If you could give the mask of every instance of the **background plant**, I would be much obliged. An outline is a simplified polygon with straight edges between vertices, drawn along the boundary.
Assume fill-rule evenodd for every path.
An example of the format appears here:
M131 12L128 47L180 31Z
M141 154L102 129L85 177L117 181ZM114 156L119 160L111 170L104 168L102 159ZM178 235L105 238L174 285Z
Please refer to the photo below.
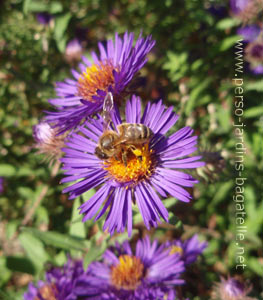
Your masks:
M4 176L4 191L0 196L1 217L0 222L0 259L1 273L0 284L3 297L19 300L30 280L41 277L47 263L60 265L65 262L67 251L76 256L86 255L86 266L104 251L108 243L127 238L125 234L111 238L101 230L103 221L82 223L77 208L83 200L88 199L94 191L73 202L67 200L67 195L61 194L62 186L58 183L62 177L61 171L55 176L56 170L43 161L43 156L36 155L31 129L43 115L42 111L51 108L46 99L54 97L54 83L69 76L71 67L76 67L76 60L68 61L65 56L66 44L77 36L86 54L97 47L97 42L114 36L115 31L123 34L126 30L133 31L138 36L142 28L144 35L152 34L157 43L149 58L149 62L143 70L144 86L139 93L144 101L163 98L167 105L175 105L175 111L181 115L176 128L190 124L200 137L200 152L219 151L224 163L220 165L212 165L211 169L200 177L200 182L193 190L194 199L189 206L168 198L164 203L172 212L170 218L172 225L162 225L150 234L161 239L180 236L189 237L195 232L210 242L204 256L205 262L198 270L192 270L186 294L192 299L208 299L212 282L219 279L219 275L235 274L234 208L232 200L235 174L234 169L234 155L235 139L233 133L233 92L232 79L234 75L234 45L238 37L235 33L240 21L230 16L228 3L223 1L150 1L144 0L98 1L54 1L12 0L1 2L0 45L1 85L0 124L1 128L0 143L0 176ZM245 187L247 233L245 242L246 270L239 275L244 279L249 278L253 285L253 296L260 299L261 283L258 279L263 276L262 259L262 227L263 223L262 182L263 121L262 116L263 90L262 79L245 71L244 78L245 143L247 150L244 175L248 178ZM138 213L135 217L136 224L132 239L135 240L146 232ZM37 14L44 12L53 16L46 26L37 21ZM36 201L40 203L29 219L27 214Z

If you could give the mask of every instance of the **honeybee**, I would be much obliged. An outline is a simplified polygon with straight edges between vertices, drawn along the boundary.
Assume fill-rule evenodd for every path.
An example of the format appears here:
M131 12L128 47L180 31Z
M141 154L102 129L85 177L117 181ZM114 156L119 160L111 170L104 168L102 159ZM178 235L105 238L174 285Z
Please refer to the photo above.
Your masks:
M117 160L121 160L124 164L126 168L127 164L127 161L129 153L132 153L141 160L141 151L135 147L146 143L150 140L153 135L152 130L144 124L134 123L123 123L117 126L117 131L112 130L108 130L109 125L111 121L110 116L114 106L113 97L110 92L106 94L104 99L103 110L102 116L104 120L104 133L100 136L97 147L95 149L95 154L98 158L102 160L106 160L113 157Z
M121 159L126 168L127 165L127 159L130 150L137 158L141 159L141 152L136 146L145 144L150 140L153 135L152 130L144 124L134 123L123 123L117 126L118 132L112 130L108 130L103 133L99 139L98 145L95 149L95 154L99 159L106 160L113 157L117 160Z

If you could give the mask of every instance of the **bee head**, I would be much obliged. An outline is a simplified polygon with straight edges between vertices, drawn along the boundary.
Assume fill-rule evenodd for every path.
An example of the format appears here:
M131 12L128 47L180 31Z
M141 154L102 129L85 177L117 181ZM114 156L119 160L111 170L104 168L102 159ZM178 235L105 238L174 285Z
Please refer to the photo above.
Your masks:
M111 150L114 148L113 143L114 145L114 141L118 139L118 134L116 132L112 131L109 131L101 137L99 143L102 149Z
M95 154L99 159L104 160L108 159L110 157L98 147L96 147L95 150Z

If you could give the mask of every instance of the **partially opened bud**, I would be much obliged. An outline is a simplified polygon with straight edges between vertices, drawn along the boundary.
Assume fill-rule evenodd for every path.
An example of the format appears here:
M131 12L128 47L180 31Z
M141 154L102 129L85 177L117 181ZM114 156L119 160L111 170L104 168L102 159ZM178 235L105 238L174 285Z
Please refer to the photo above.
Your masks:
M33 136L36 142L36 143L35 147L39 149L39 153L44 153L47 157L47 159L52 161L55 159L59 159L62 155L61 148L65 147L64 146L64 141L67 135L67 133L65 133L61 135L57 135L58 131L56 128L52 128L52 127L48 122L42 121L41 122L33 127Z
M263 5L263 1L261 0L231 0L230 3L231 10L233 14L239 18L243 23L244 24L252 23L258 19L258 14L262 11Z
M255 66L259 64L263 64L263 38L259 37L256 41L249 43L245 50L245 56L247 61L251 64Z
M212 293L212 299L217 300L256 300L255 298L247 297L247 295L251 290L251 286L247 286L236 279L230 277L226 280L223 278L221 278L221 282L219 283L215 283Z
M78 62L81 58L83 50L83 49L79 40L78 39L74 39L70 41L69 42L66 47L65 54L65 58L69 63Z

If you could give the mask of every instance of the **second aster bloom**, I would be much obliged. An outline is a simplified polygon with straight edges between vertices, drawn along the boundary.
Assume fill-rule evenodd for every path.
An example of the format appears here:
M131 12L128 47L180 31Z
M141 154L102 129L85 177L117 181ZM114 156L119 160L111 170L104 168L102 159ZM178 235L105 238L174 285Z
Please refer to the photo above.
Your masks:
M261 29L258 25L252 24L254 25L249 25L239 28L238 27L237 33L243 37L243 41L246 42L252 42L256 40L259 35L261 31Z
M258 16L262 10L263 6L263 1L261 0L230 0L230 5L232 13L235 15L245 24L251 23L257 21L258 17Z
M247 296L250 291L251 291L251 287L247 287L247 286L236 279L231 277L226 280L223 278L221 278L221 282L214 285L212 293L212 299L219 300L255 300L257 299L253 298Z
M249 0L230 0L230 4L231 10L234 14L238 14L244 10L248 4L249 2Z
M245 53L246 59L250 64L252 69L253 69L253 65L255 67L259 65L263 65L263 39L262 37L253 42L249 43L245 50Z
M245 58L246 60L249 64L249 68L251 72L257 75L263 74L263 32L261 28L259 26L255 25L251 25L238 29L238 33L242 36L244 40L247 44L245 50Z
M169 255L169 250L164 250L162 245L158 245L157 239L151 243L149 237L137 241L135 253L133 253L132 249L127 241L115 248L108 250L104 253L102 262L94 262L89 265L89 270L90 276L87 277L87 280L94 288L97 287L97 293L101 295L100 299L123 300L121 299L134 300L153 300L158 299L175 300L175 286L184 284L184 280L180 279L181 274L185 271L184 264L180 259L178 254Z
M52 127L49 123L45 121L41 121L41 122L33 127L33 136L36 142L35 148L36 147L37 148L39 153L42 153L46 155L48 160L58 159L62 154L61 148L64 146L64 140L66 136L66 134L60 135L58 135L58 130L53 128Z
M178 253L180 256L182 261L183 260L186 266L187 265L194 263L197 259L198 256L201 255L207 246L207 242L200 242L196 233L195 235L188 239L184 241L181 241L180 239L169 242L166 243L166 248L164 249L168 249L170 250L169 254Z
M83 62L80 66L80 72L73 70L72 73L75 79L67 79L63 82L58 82L56 86L57 98L49 101L58 110L55 112L48 112L47 119L57 125L60 129L60 131L75 128L80 124L82 120L93 114L102 110L103 102L106 95L110 92L117 102L128 94L130 94L131 86L135 77L139 70L143 67L147 60L146 56L152 48L155 42L151 39L151 35L144 39L141 34L133 47L134 34L125 32L123 39L116 32L115 41L108 40L105 48L102 43L98 44L100 55L98 55L94 52L91 53L92 61L83 56Z
M88 275L87 271L84 271L82 261L73 261L72 259L68 259L67 263L61 268L55 267L46 272L46 281L40 281L35 285L32 283L29 284L27 292L24 295L24 300L66 300L64 299L72 300L76 300L82 297L84 297L80 299L96 299L94 298L88 298L87 295L93 295L93 289L85 280L85 284L83 286L83 281Z
M65 177L62 182L80 181L64 189L64 192L70 192L70 198L72 199L93 188L98 187L97 192L80 207L80 213L84 214L83 222L97 215L95 220L99 219L109 208L108 214L104 226L104 230L108 229L111 234L124 231L127 224L129 236L132 231L132 202L137 204L147 229L158 226L161 217L168 222L168 212L160 198L170 195L184 202L189 202L192 197L185 187L193 187L197 180L180 170L196 168L205 165L199 161L202 157L198 156L187 157L196 151L197 136L192 136L193 130L189 127L185 127L167 137L165 135L176 122L178 117L173 111L173 106L166 109L161 100L154 104L148 103L141 117L141 103L139 97L134 96L126 105L126 119L125 124L142 124L152 131L152 136L149 141L143 144L132 144L126 154L126 162L122 160L122 155L116 154L106 160L101 160L94 154L100 138L104 132L103 127L104 123L101 116L88 122L80 128L80 134L73 133L65 149L66 156L60 160L64 163ZM111 129L117 133L117 127L123 123L117 110L113 110L112 115L112 125Z
M80 42L77 38L76 38L72 40L68 42L68 43L65 50L65 59L70 63L76 62L80 61L82 55L83 49Z

